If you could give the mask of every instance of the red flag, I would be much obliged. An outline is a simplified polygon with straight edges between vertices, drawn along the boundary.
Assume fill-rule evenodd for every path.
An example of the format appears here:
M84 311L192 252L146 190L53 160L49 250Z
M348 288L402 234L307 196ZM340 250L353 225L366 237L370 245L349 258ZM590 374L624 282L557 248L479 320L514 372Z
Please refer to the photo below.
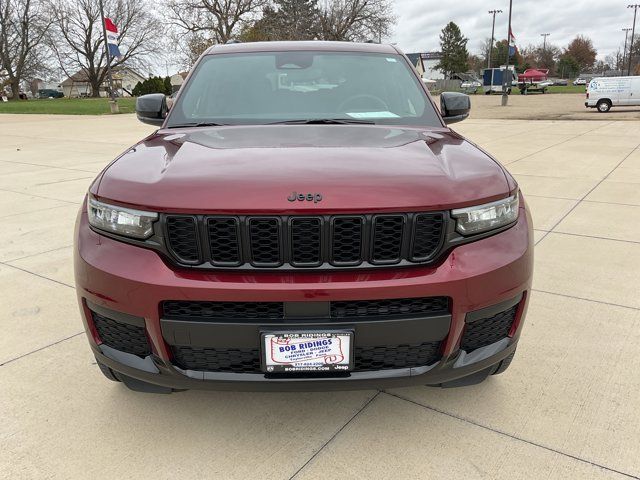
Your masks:
M106 18L106 16L104 20L105 22L105 27L107 31L115 33L118 33L118 30L116 26L110 18Z

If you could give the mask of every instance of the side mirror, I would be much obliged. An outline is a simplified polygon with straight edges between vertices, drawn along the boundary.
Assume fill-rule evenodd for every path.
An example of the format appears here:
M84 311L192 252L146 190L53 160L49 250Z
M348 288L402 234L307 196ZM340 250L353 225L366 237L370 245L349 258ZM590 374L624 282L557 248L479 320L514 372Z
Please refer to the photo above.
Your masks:
M440 108L442 116L446 124L449 124L459 122L467 118L469 114L471 107L470 97L465 94L454 92L443 92L440 97Z
M149 94L138 97L136 101L136 114L139 121L156 126L161 126L163 123L168 111L166 96L163 94L155 93L157 94Z

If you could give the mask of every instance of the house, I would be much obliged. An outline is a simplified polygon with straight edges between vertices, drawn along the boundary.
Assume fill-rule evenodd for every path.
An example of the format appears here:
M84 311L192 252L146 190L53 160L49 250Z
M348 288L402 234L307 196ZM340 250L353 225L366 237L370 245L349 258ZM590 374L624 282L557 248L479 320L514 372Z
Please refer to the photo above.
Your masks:
M188 72L178 72L170 77L170 81L172 89L172 93L174 93L178 91L182 85L188 74Z
M121 66L112 67L112 76L114 87L118 96L132 96L133 89L137 83L145 80L145 78L133 69L129 67L121 65ZM68 78L61 84L65 97L74 98L81 97L92 96L91 86L87 77L86 71L82 70L77 72ZM99 96L104 97L109 96L108 89L108 80L105 74L105 79L100 88Z
M444 79L443 73L435 68L442 58L442 52L426 52L424 53L413 53L407 54L407 56L420 75L425 78L435 80Z

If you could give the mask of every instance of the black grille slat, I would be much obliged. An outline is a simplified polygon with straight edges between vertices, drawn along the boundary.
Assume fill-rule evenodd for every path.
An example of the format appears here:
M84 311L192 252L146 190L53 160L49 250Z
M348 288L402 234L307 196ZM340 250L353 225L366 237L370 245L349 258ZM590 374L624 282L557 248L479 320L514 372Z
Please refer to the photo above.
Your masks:
M164 301L162 305L164 318L181 319L258 319L262 320L273 319L282 319L284 316L284 306L282 302L217 302L195 301Z
M162 303L162 318L181 320L239 319L256 320L282 320L285 316L284 302L228 302L169 300ZM329 318L333 321L344 319L351 321L358 318L369 319L378 317L399 316L415 317L419 316L430 317L449 314L449 297L421 297L415 298L343 301L331 301Z
M440 356L440 342L429 342L418 344L390 345L366 347L356 347L354 352L355 364L355 371L372 371L405 368L412 368L430 365L439 360Z
M483 318L475 320L471 323L466 324L461 343L460 348L468 352L470 352L479 348L489 345L507 337L517 313L518 305L514 306L491 317Z
M120 351L143 357L150 355L151 351L144 327L131 325L107 318L92 311L93 322L100 338L105 345Z
M207 231L212 265L228 265L232 266L241 264L239 224L237 219L232 217L216 217L207 219Z
M418 315L422 314L435 315L447 314L449 310L449 301L448 297L427 297L423 298L387 299L381 300L347 301L335 301L331 302L331 316L336 318L357 317L371 317L395 315Z
M291 230L291 263L295 266L316 266L320 265L322 261L321 249L322 221L318 218L295 218L291 220L290 228Z
M443 237L444 225L444 216L440 213L433 213L431 214L420 214L415 216L414 223L413 242L412 247L411 260L416 261L424 261L433 257L438 251Z
M334 265L359 265L362 261L363 233L364 226L362 217L337 217L333 219L333 225L331 251L331 260Z
M435 260L444 249L443 244L448 223L446 215L442 212L344 215L283 216L163 215L162 219L166 250L178 265L226 269L243 268L285 269L344 268L368 268L395 265L427 264Z
M168 239L169 247L178 259L187 263L194 263L199 262L200 257L199 253L198 242L197 224L195 217L169 216L166 221L167 225Z
M420 367L433 364L440 359L440 342L429 342L418 344L354 347L354 371L370 371ZM187 370L214 372L241 373L261 373L259 349L243 348L231 349L199 348L180 346L173 346L174 363L181 368Z
M398 263L401 259L401 254L404 225L405 221L403 216L378 216L374 218L372 245L371 262L380 264L385 263Z
M282 263L281 258L281 241L280 222L278 218L252 218L249 223L250 248L251 252L251 263L258 266L278 266Z
M181 368L189 370L217 372L238 373L256 373L260 371L260 359L258 349L242 348L244 349L229 349L197 348L182 346L173 347L174 359L175 364Z

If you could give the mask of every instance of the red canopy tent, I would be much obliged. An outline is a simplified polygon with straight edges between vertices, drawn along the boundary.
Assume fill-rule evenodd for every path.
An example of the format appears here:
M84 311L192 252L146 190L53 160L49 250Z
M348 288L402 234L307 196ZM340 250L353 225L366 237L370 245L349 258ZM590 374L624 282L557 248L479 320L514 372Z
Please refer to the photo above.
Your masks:
M525 82L532 83L537 82L544 81L548 79L548 75L549 69L539 69L541 70L533 69L528 69L522 74L518 74L518 82Z

